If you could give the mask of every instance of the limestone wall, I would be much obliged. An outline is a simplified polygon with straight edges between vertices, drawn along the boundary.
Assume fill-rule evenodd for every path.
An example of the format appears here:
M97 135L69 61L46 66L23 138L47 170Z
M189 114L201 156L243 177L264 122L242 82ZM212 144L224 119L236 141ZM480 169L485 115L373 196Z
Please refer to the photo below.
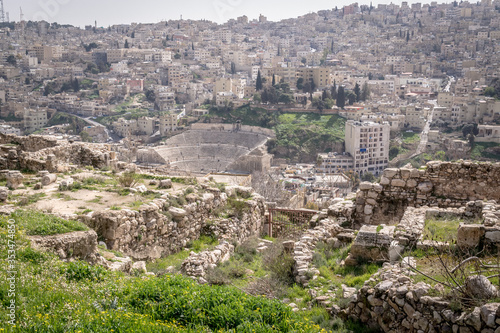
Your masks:
M94 230L75 232L50 236L30 236L31 246L36 249L42 249L54 252L62 259L68 259L75 258L83 260L91 261L91 262L96 260L97 247L97 235Z
M500 183L500 163L475 163L466 161L457 163L447 162L429 162L425 169L418 170L405 168L397 169L385 169L380 184L362 183L356 197L356 208L355 221L358 228L363 224L377 225L382 223L389 224L397 224L401 219L407 206L420 207L425 205L444 208L465 206L467 202L478 200L500 200L500 194L498 190Z
M69 143L66 141L58 141L50 137L42 136L28 136L26 137L10 135L0 135L0 144L15 144L11 146L2 147L2 153L0 156L0 169L24 169L34 171L38 171L47 170L51 172L62 172L67 170L69 164L84 166L92 166L98 168L109 166L113 159L108 146L103 144L78 143Z
M215 214L226 206L228 194L213 188L209 188L206 193L200 194L191 193L187 198L189 203L180 208L172 206L168 197L154 200L151 204L141 206L138 211L123 209L119 211L107 211L95 213L85 222L96 231L110 249L119 251L137 260L153 260L180 251L190 242L199 238L202 230L207 228L217 236L224 235L229 238L241 241L252 234L259 233L265 220L266 209L263 198L254 193L249 200L241 200L244 207L240 216L228 219L217 219Z
M4 134L0 133L0 144L14 144L19 146L20 150L30 152L32 152L51 147L54 147L58 145L58 140L55 138L47 136L35 135L23 136L19 136L8 134Z
M409 277L408 269L404 269L399 265L384 264L383 268L366 282L364 287L359 290L354 300L349 303L347 309L341 311L341 315L366 323L370 327L380 329L384 332L404 333L409 332L472 332L493 333L500 331L500 303L491 303L476 307L468 311L454 311L450 309L450 301L442 298L429 296L432 286L422 282L416 283Z

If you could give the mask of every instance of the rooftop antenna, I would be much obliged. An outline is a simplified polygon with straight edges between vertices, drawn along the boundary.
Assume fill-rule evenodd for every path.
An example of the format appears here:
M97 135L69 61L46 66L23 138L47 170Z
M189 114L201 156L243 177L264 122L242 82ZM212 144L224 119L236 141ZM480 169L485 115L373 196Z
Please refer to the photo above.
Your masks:
M0 0L0 20L3 24L5 21L5 17L4 4L3 0Z

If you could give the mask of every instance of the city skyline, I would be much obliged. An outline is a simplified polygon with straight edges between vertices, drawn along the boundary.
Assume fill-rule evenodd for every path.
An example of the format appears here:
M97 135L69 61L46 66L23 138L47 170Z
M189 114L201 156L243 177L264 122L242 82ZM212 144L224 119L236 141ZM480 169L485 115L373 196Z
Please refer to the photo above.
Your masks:
M273 2L273 6L266 6L267 2L260 0L251 1L243 0L188 1L175 5L170 1L160 2L149 0L139 2L128 0L122 1L110 0L105 2L93 0L83 2L72 0L18 0L14 3L10 0L4 0L5 13L9 11L10 21L19 21L20 8L22 8L25 20L56 22L62 24L70 24L76 26L94 25L96 21L98 26L106 27L115 24L146 23L154 23L166 20L188 19L197 20L206 19L220 24L238 16L247 15L250 20L259 18L260 13L272 21L278 21L284 19L297 17L312 12L331 9L351 4L353 0L343 0L336 2L329 0L317 0L312 4L297 0ZM399 5L402 1L391 1L377 0L373 1L366 0L357 2L361 5L373 3L373 5L394 3ZM430 3L430 1L409 1L412 2Z

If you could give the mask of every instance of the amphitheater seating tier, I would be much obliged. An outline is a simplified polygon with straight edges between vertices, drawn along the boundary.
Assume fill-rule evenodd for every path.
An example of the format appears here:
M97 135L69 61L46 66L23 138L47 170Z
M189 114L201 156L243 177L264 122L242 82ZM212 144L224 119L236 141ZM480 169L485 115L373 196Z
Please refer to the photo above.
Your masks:
M225 171L228 166L242 156L249 154L252 150L266 142L268 138L265 135L242 131L234 132L210 130L212 131L194 130L190 130L167 140L165 145L155 148L156 151L171 168L193 172L202 172Z

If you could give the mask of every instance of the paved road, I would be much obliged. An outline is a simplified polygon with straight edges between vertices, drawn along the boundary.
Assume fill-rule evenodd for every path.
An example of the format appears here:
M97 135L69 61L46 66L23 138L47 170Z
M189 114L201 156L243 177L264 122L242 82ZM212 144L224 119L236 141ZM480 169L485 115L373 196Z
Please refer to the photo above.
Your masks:
M93 126L102 127L104 127L105 132L107 136L107 140L110 139L115 142L117 142L121 139L115 134L110 133L106 126L103 125L93 120L89 117L90 118L86 118L70 113L59 111L60 112L65 113L69 115L74 116L78 118L83 120L89 124Z
M408 158L412 158L416 156L425 152L427 146L428 140L428 135L430 128L430 126L433 120L434 110L433 110L429 113L426 124L421 134L421 137L420 142L415 153ZM435 100L431 100L433 101L428 101L436 106L437 106L437 101Z

